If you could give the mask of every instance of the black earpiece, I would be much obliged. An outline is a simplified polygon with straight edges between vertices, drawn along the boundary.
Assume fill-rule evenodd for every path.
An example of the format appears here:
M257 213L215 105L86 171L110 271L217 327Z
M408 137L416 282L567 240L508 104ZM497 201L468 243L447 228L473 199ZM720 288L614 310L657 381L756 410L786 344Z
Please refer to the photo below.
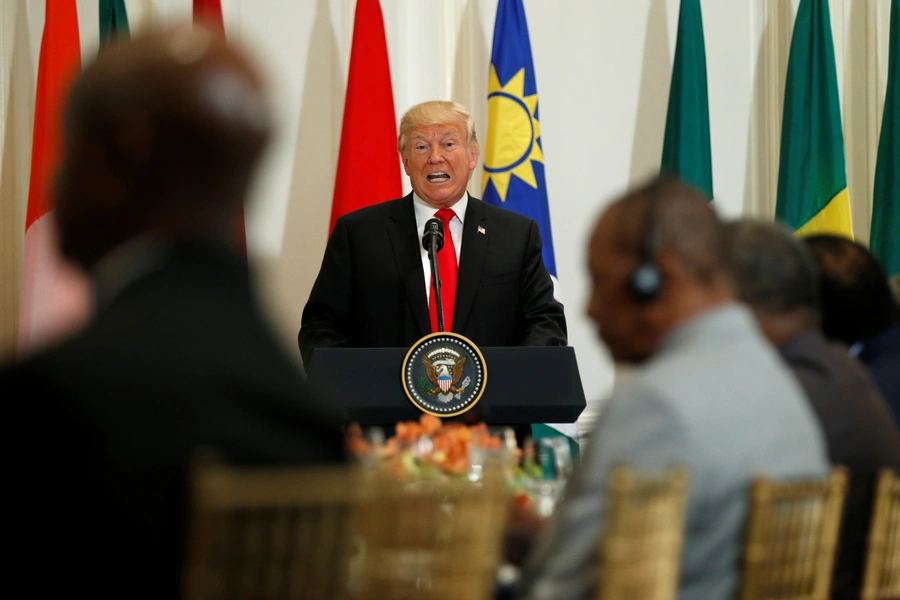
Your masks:
M649 200L645 220L644 235L641 247L641 254L639 262L629 279L629 286L634 297L640 302L652 302L658 298L662 289L662 274L657 263L657 237L655 229L655 212L657 203L655 197Z

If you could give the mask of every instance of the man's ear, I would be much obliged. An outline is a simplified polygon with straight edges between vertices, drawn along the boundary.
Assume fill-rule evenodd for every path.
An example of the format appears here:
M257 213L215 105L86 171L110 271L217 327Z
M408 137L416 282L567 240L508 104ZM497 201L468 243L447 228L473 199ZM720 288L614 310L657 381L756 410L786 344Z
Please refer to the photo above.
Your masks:
M403 165L404 171L408 177L409 174L408 161L408 157L404 154L406 153L401 152L400 155L401 161Z
M474 170L477 165L479 157L479 149L477 145L470 145L469 147L470 159L468 167L470 172Z

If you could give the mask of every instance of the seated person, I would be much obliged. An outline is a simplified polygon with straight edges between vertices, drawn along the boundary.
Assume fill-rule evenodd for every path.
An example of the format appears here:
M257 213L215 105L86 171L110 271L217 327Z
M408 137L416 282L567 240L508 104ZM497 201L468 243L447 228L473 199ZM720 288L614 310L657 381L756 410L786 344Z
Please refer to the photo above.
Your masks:
M662 178L631 192L609 206L594 229L587 259L593 287L587 310L615 360L639 365L633 376L615 390L599 420L566 491L566 497L542 533L525 565L519 595L531 599L584 599L593 597L598 565L597 547L605 532L609 475L616 466L626 464L642 473L657 474L670 467L684 465L690 474L685 536L678 596L683 600L731 599L736 592L751 480L762 474L777 478L825 477L829 466L820 428L794 377L759 332L750 312L738 302L725 264L723 228L702 193L675 180Z
M76 80L66 107L64 156L57 178L55 211L63 253L90 272L97 286L99 305L95 319L77 336L0 373L0 396L23 408L26 419L16 422L33 428L33 443L23 454L17 515L26 529L12 539L15 552L29 563L16 573L35 597L179 598L187 511L186 476L193 456L208 448L227 461L243 464L317 464L343 461L343 435L306 389L298 366L285 354L271 332L252 293L246 262L232 246L249 183L271 130L271 118L259 72L240 52L209 31L187 27L112 44Z
M827 338L847 344L851 351L870 371L876 384L899 424L900 422L900 320L900 310L893 298L885 273L875 257L863 246L847 238L824 234L804 238L812 253L821 274L820 301L822 331Z
M833 574L832 599L856 600L859 596L877 471L884 467L900 470L900 434L889 410L866 369L848 354L845 347L825 340L818 328L818 273L808 248L786 228L777 224L758 221L743 220L726 225L729 263L740 299L750 306L764 334L776 347L801 384L824 432L830 461L849 468L850 478L842 519L838 553Z

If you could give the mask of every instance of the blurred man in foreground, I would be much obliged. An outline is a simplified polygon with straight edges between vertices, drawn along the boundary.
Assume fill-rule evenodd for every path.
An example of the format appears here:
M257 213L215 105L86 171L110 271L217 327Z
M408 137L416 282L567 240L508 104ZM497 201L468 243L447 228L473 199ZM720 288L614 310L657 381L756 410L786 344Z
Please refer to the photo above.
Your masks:
M0 390L20 397L36 439L28 455L33 476L20 492L29 504L23 510L31 530L17 551L46 570L46 576L27 583L35 596L50 596L51 588L98 597L177 597L186 509L185 478L192 456L203 447L215 451L226 461L246 464L338 462L343 459L341 435L310 399L297 368L276 343L252 294L247 267L231 246L248 185L272 126L260 75L244 57L208 31L182 28L110 46L78 78L67 104L65 153L57 181L56 209L63 252L93 274L98 290L98 315L79 336L0 375Z
M899 424L900 422L900 329L900 311L892 295L889 283L883 269L874 256L863 246L849 239L834 235L815 235L803 239L811 250L821 274L820 302L822 331L827 338L842 342L850 348L851 355L856 356L870 371L876 384Z
M878 469L885 467L900 469L900 434L889 410L864 367L848 355L845 346L827 342L818 329L818 274L809 250L792 232L779 224L745 220L726 225L729 261L740 299L751 307L764 334L776 347L803 387L823 429L831 462L849 467L850 479L839 538L839 551L833 574L832 599L855 599L859 596L875 481Z
M605 532L606 502L610 473L617 465L629 465L642 474L655 474L679 464L688 468L690 480L679 598L693 600L733 597L736 592L750 481L761 474L782 478L822 477L829 469L820 430L796 382L758 331L750 313L735 302L734 290L724 264L722 226L700 192L672 179L661 179L630 193L610 206L598 222L590 242L589 265L593 286L588 311L615 360L643 365L613 395L595 427L582 462L566 490L566 498L529 557L520 592L526 598L588 599L596 582L597 546Z

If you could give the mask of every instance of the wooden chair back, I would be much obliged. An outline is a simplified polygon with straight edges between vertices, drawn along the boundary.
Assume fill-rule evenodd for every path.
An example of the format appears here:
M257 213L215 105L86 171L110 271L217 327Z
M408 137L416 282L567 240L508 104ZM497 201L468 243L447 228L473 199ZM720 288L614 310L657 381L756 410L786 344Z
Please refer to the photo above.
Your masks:
M630 599L653 600L674 600L677 596L680 562L684 533L688 475L684 468L674 469L661 478L641 478L631 468L621 467L612 472L606 535L601 542L600 553L601 565L596 598L606 600Z
M761 477L752 484L747 535L744 549L741 600L828 600L842 510L847 484L847 473L843 467L835 467L829 477L823 480L795 481L778 481Z
M900 476L890 469L883 469L880 473L876 484L875 497L868 540L861 596L862 600L883 600L900 598Z
M198 464L192 475L191 488L192 500L183 588L186 600L265 599L331 599L346 597L354 511L358 504L361 474L352 467L308 468L233 468L207 460Z
M428 598L437 600L466 599L476 600L493 598L497 569L501 560L502 541L510 500L501 474L488 470L479 486L466 481L430 481L402 484L385 475L377 474L367 486L365 497L359 511L357 532L363 548L359 571L353 574L354 591L359 598Z

